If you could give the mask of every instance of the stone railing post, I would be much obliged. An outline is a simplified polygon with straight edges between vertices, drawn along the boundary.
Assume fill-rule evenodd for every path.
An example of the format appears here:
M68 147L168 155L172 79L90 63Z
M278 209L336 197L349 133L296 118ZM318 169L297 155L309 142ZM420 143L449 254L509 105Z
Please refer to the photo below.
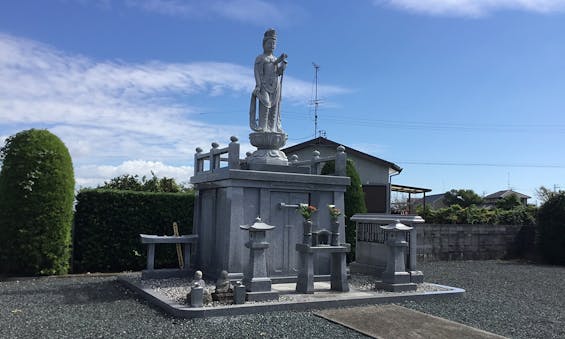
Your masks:
M219 144L215 142L212 142L211 147L212 145L212 149L210 151L210 169L212 170L216 169L220 167L220 156L217 151L218 151Z
M314 150L312 153L311 166L311 174L318 174L319 163L320 153L318 150Z
M347 156L345 152L345 147L341 145L337 147L337 150L335 162L335 175L338 176L346 176L346 164Z
M238 138L234 136L230 137L230 142L228 148L228 165L229 169L240 169L240 161L239 157L240 151L240 146L238 142Z
M196 148L196 153L194 157L195 174L196 173L198 173L203 172L204 168L203 160L199 158L199 157L203 150L199 147Z

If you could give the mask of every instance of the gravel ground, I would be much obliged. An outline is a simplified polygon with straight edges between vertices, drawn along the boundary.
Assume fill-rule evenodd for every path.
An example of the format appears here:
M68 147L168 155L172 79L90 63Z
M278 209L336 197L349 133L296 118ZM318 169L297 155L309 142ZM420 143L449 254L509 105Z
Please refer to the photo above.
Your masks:
M466 289L464 298L421 302L407 302L400 305L472 326L501 335L513 338L565 338L565 267L546 266L504 261L454 261L450 262L435 262L419 264L419 268L423 270L426 282L434 282Z
M284 312L190 320L172 318L151 307L117 282L115 277L98 277L79 276L61 278L53 277L4 281L0 281L0 338L91 338L96 337L143 338L184 337L191 338L210 337L223 338L228 337L251 338L271 337L282 338L354 338L363 336L353 331L319 318L308 312ZM468 290L464 297L440 301L408 302L402 305L513 338L565 338L565 291L562 284L565 279L565 267L550 267L498 261L479 261L475 262L440 262L420 264L427 281L460 287Z

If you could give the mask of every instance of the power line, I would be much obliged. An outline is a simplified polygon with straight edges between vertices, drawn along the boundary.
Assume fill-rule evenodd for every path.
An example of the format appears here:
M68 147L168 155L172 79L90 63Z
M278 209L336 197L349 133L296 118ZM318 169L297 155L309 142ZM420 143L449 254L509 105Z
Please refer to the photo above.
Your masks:
M479 163L457 162L430 162L408 161L396 161L397 163L404 164L416 165L439 166L463 166L486 167L500 167L531 168L565 168L565 165L555 164L529 164L525 163L521 164L501 163Z

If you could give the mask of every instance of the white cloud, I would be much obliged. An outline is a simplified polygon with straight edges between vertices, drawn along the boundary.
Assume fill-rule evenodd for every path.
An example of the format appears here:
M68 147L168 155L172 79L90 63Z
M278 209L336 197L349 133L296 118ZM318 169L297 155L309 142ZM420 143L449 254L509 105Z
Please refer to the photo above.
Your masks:
M141 178L144 176L151 178L151 171L159 178L163 177L174 178L177 183L188 183L190 178L193 174L193 166L175 166L167 165L161 162L137 160L126 161L117 166L105 165L82 165L75 168L76 183L78 187L95 187L102 184L110 179L124 174L137 175Z
M261 25L280 25L304 16L303 11L299 6L287 3L283 6L278 3L261 0L210 0L206 1L184 0L122 0L121 3L125 4L127 7L139 9L143 11L164 15L179 17L200 18L217 18ZM89 0L96 6L107 9L112 7L111 3L105 1L103 6L98 2L94 0ZM84 4L89 2L88 0L74 0Z
M198 146L205 148L213 141L226 145L231 135L247 135L248 129L244 112L241 117L230 115L223 119L222 125L213 125L197 120L200 109L190 103L192 98L226 93L248 99L254 84L252 69L235 64L211 62L177 63L150 62L140 63L128 63L113 61L94 61L81 55L70 55L43 44L0 33L0 135L10 135L27 128L47 128L61 138L70 150L75 166L86 163L107 164L133 159L142 159L146 161L159 161L177 166L192 163L194 150ZM285 76L284 101L307 103L311 83ZM324 86L320 88L327 95L342 93L347 90L336 86ZM245 140L241 140L243 149L248 147ZM77 177L84 182L88 177Z
M435 15L480 17L499 10L516 10L529 11L541 13L560 12L565 11L565 0L375 0L374 3L378 5L386 5L401 9Z

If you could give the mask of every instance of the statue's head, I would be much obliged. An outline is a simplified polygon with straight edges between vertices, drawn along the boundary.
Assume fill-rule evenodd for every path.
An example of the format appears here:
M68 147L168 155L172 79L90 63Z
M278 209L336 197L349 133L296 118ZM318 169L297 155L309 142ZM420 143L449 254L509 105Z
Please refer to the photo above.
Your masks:
M227 279L228 277L228 272L226 270L222 270L221 272L221 276L223 279Z
M199 280L202 279L202 271L198 270L197 270L194 275L194 278Z
M273 52L276 46L276 41L277 37L276 36L276 32L274 29L270 28L264 33L263 44L263 49L267 52Z

